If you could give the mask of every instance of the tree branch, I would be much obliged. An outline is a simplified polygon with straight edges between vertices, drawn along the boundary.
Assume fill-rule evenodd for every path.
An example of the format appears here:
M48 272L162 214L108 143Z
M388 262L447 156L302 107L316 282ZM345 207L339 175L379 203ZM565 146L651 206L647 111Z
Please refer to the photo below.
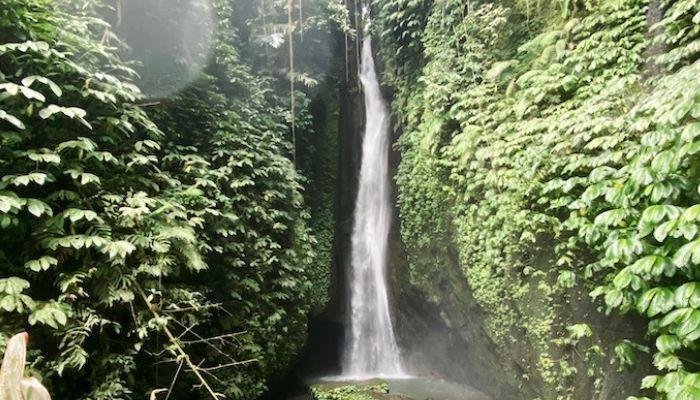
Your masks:
M219 400L220 395L222 397L224 396L215 392L201 373L199 367L193 363L189 355L183 349L178 340L172 333L165 323L162 327L163 332L165 333L172 345L180 356L196 376L202 385L214 400ZM155 318L159 319L161 317L156 307L149 301L147 296L138 282L134 282L137 289L143 300Z

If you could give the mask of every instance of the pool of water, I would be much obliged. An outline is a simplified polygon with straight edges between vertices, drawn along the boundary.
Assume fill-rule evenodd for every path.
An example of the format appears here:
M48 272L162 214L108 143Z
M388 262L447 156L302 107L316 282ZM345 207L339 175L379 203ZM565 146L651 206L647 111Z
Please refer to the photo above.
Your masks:
M438 379L414 377L409 378L395 379L388 379L391 394L398 394L407 396L414 400L424 400L428 399L435 400L492 400L487 396L471 387L463 384L454 383Z

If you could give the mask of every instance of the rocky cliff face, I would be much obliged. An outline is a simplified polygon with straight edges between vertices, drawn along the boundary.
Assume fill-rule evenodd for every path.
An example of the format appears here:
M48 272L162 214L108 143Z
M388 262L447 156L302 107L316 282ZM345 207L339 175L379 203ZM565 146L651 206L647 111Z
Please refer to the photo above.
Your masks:
M449 257L453 263L440 265L444 276L432 287L419 289L410 282L404 246L399 239L397 228L392 248L394 272L395 324L399 342L404 351L404 358L412 370L421 375L439 377L468 384L496 399L510 400L541 399L555 399L558 382L547 382L540 377L536 364L542 350L531 339L532 333L524 330L512 332L512 346L504 347L495 342L485 328L489 315L474 298L468 283L460 273L461 269L456 256ZM601 357L593 362L578 358L572 366L577 370L566 379L571 390L571 398L583 400L596 399L622 400L638 390L639 381L651 372L642 359L634 370L619 372L618 366ZM621 340L632 338L643 341L644 324L632 318L613 316L606 317L592 306L585 293L575 293L575 300L556 305L562 319L576 321L585 320L597 328L596 336L589 339L610 355ZM536 293L518 308L520 321L543 317ZM436 245L435 251L456 252L450 245ZM565 333L554 333L544 338L550 342L564 337Z

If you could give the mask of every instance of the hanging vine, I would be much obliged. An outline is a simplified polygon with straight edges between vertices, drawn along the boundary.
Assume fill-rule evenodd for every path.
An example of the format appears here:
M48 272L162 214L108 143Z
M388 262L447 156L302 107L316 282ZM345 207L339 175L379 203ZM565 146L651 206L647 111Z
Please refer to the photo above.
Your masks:
M292 16L293 10L293 0L287 0L286 10L287 12L288 51L289 69L290 100L291 125L293 161L296 166L296 106L295 83L294 56L294 38L293 34L294 30L294 24Z

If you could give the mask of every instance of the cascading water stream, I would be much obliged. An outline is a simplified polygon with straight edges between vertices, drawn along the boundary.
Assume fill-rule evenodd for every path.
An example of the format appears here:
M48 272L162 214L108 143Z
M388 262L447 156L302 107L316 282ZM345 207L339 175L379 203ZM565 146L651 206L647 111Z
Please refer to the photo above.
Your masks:
M380 376L399 376L404 374L399 351L395 338L390 313L387 286L387 248L392 215L388 161L390 139L388 110L381 93L376 73L372 51L371 39L368 35L363 41L360 79L363 86L366 115L366 124L363 139L359 186L355 209L352 239L351 269L349 273L350 304L350 318L345 353L343 361L343 376L357 378Z
M438 378L431 372L431 378L423 378L407 374L393 331L387 286L388 246L393 213L389 168L390 124L388 109L382 97L374 63L371 40L368 34L363 41L360 78L364 93L366 124L362 139L362 159L359 178L359 184L354 213L354 223L351 241L351 264L347 275L349 292L348 321L342 364L342 375L327 376L319 380L324 383L332 383L364 380L377 377L382 378L389 384L389 394L419 399L428 398L459 400L490 400L486 396L466 385L448 382ZM437 370L427 365L421 369L433 371Z

